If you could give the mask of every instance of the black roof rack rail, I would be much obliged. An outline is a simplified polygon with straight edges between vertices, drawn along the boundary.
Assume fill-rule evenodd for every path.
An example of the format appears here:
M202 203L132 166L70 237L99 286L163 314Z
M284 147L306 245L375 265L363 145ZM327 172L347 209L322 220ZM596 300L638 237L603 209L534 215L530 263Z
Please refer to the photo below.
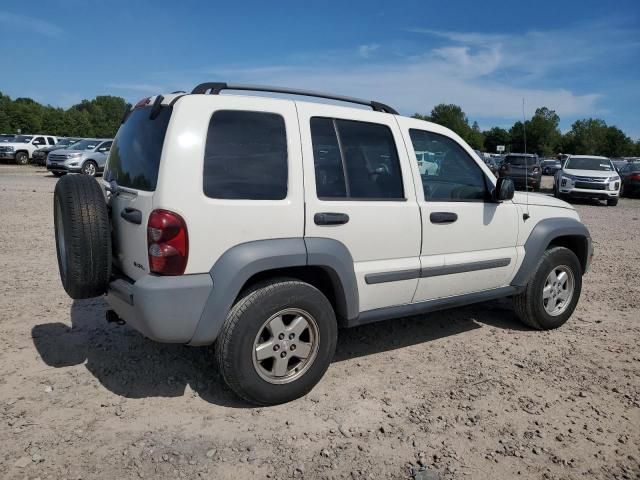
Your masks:
M370 107L375 111L398 115L397 111L391 107L380 102L364 100L362 99L319 92L314 91L288 88L256 85L236 84L221 82L208 82L197 85L192 91L191 94L203 94L207 93L214 94L218 94L223 90L235 90L265 92L287 94L314 97L353 103Z

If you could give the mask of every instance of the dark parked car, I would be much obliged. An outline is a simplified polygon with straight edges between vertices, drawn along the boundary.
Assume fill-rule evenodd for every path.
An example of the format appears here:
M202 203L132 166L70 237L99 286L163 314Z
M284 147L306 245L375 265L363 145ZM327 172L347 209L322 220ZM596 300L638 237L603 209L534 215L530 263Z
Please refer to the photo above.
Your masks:
M55 145L51 145L34 151L32 158L32 163L39 165L45 166L48 155L52 151L70 147L72 145L78 142L81 139L75 138L64 138L59 140Z
M499 166L498 165L494 158L490 157L486 157L484 160L486 165L487 165L493 174L497 177L498 177Z
M612 159L611 161L613 164L616 170L619 171L623 168L625 167L628 162L628 160L626 159L616 158L618 159Z
M629 196L638 195L640 192L640 159L627 161L626 163L619 171L622 183L620 192L620 196Z
M544 159L541 161L542 175L553 175L562 168L562 164L560 160L554 159Z
M541 182L542 172L539 159L537 155L533 154L511 153L506 156L504 161L499 170L499 176L511 178L516 186L522 188L531 188L535 191L539 191Z

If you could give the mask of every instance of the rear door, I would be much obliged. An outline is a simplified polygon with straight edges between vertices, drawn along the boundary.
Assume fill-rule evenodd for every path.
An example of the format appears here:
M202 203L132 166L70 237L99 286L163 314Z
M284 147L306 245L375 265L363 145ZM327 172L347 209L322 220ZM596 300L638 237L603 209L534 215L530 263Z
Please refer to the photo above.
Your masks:
M114 263L121 271L134 280L149 272L147 248L147 220L153 208L153 197L157 182L160 163L166 131L171 117L172 108L164 107L156 118L149 119L150 108L140 108L133 111L119 130L111 148L111 153L103 179L106 184L114 180L120 188L120 193L109 195L109 203L113 232L112 236L113 240Z
M396 122L391 114L311 103L297 102L303 153L306 209L305 236L336 239L347 247L353 258L359 293L360 312L395 305L410 303L417 285L421 231L420 214L406 151Z

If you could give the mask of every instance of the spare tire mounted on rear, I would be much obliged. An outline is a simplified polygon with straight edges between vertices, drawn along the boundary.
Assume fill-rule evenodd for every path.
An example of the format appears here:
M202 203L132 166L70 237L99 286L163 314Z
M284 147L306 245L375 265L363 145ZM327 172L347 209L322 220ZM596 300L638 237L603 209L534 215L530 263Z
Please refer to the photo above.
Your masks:
M94 178L81 175L67 175L58 180L54 193L54 220L57 256L60 275L63 287L72 299L82 299L100 296L106 292L111 274L111 236L109 219L106 202L100 187Z

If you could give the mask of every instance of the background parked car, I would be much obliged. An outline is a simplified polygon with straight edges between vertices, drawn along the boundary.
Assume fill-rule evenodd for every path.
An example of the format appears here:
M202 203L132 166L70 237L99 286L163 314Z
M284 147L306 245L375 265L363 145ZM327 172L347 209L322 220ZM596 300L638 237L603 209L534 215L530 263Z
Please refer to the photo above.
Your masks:
M539 191L541 182L542 173L539 160L537 155L533 154L511 153L506 156L504 161L499 170L499 177L507 177L512 179L517 188L531 188L535 191Z
M623 168L625 167L628 162L628 160L623 158L618 158L614 159L611 159L611 161L617 171L619 171Z
M620 193L621 196L632 196L640 194L640 159L636 159L634 160L626 161L624 166L618 171L622 181Z
M63 138L58 140L58 143L34 151L32 158L32 163L39 165L45 166L48 155L51 151L67 148L74 144L80 140L79 138Z
M490 168L491 171L497 178L498 176L499 167L496 161L493 157L485 157L484 161L486 165Z
M0 134L0 142L8 142L12 140L15 136L14 134Z
M556 159L544 159L541 161L542 175L553 175L562 168L562 164L560 160Z
M571 155L563 164L563 168L556 173L554 180L554 195L558 198L563 199L576 198L606 200L608 206L617 206L621 184L621 178L615 169L610 159L606 157L585 155Z
M57 176L60 176L70 172L82 173L87 175L94 176L103 171L113 140L111 139L83 139L65 149L57 150L49 154L47 161L47 169Z
M37 134L35 135L17 135L8 142L3 142L0 146L0 159L6 159L15 160L16 164L23 165L27 164L29 160L32 156L34 151L48 145L55 145L57 142L57 137L47 135Z

